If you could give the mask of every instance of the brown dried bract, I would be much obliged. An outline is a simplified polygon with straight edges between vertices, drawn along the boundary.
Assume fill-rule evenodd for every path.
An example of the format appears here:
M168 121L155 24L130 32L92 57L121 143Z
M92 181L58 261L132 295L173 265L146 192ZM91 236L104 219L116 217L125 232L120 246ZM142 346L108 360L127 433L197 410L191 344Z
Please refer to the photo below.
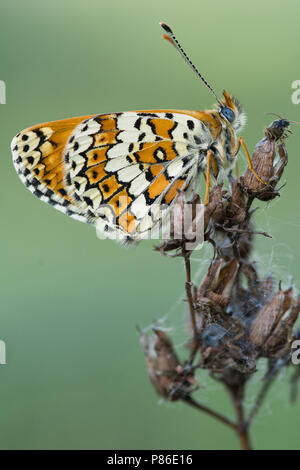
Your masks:
M193 376L193 371L187 369L181 365L175 352L171 341L166 333L160 329L154 328L154 341L150 344L147 334L141 333L140 338L141 344L143 348L147 365L149 377L158 394L173 401L187 396L196 383Z
M251 195L261 200L267 201L279 196L279 192L275 188L282 175L285 166L286 166L288 158L284 140L288 137L285 132L287 125L281 124L279 123L288 123L288 121L283 120L281 121L274 121L265 131L265 137L258 142L252 156L252 162L253 168L256 173L265 184L258 180L253 172L248 167L243 179L243 184L246 191ZM280 145L277 141L281 141Z

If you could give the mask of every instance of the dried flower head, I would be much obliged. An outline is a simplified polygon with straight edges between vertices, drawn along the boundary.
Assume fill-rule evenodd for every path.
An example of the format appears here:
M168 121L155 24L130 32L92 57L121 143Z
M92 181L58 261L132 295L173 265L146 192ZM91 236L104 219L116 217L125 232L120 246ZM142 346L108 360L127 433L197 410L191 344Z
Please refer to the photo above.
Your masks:
M288 162L288 157L284 141L283 140L288 136L284 133L285 127L278 125L278 121L274 121L265 131L265 137L259 141L253 153L252 160L253 169L265 184L258 180L250 169L248 168L245 174L243 183L246 191L253 196L261 200L270 200L279 195L279 193L275 188L282 175L284 168ZM277 143L280 139L282 141L278 147Z
M154 338L152 338L152 343L149 344L149 338L145 333L141 333L140 338L141 344L145 355L149 377L158 394L173 401L187 396L195 385L196 383L193 376L193 370L184 367L179 361L175 352L171 341L166 333L160 329L154 328Z
M192 284L191 277L190 257L193 250L185 248L190 233L196 233L199 228L195 209L201 200L196 194L189 203L193 209L187 232L188 236L178 237L185 223L185 204L183 194L179 195L173 214L171 229L171 238L155 249L165 254L175 249L175 256L183 256L186 270L186 292L189 310L188 330L190 335L186 342L189 352L189 359L183 364L179 361L170 337L158 328L154 330L154 340L150 347L146 336L142 334L142 342L145 353L149 376L159 394L171 400L179 399L215 417L238 431L243 448L250 448L249 427L271 384L280 370L291 364L292 342L300 333L294 331L300 308L300 301L293 286L283 290L280 284L278 289L272 276L259 277L256 264L252 259L254 235L258 234L270 237L267 233L254 231L252 205L255 199L271 200L280 194L276 187L279 182L288 158L284 140L287 136L284 126L274 121L265 131L265 136L256 146L252 159L254 171L263 182L248 168L243 176L238 180L230 176L228 190L219 184L213 187L210 193L209 202L204 211L201 228L204 241L212 245L214 255L199 286ZM216 412L201 405L193 397L195 381L194 374L200 369L208 370L213 378L222 383L232 398L238 420L237 425ZM243 400L245 388L249 380L259 367L260 358L268 358L268 369L265 375L262 388L248 417L244 416ZM296 371L292 380L294 398L300 373Z

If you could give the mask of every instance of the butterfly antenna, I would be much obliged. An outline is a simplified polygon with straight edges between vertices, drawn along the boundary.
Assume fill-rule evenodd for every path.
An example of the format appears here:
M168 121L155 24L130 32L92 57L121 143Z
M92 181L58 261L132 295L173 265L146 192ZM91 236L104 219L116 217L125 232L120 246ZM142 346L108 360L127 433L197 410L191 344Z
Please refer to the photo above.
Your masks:
M181 45L176 38L171 28L164 22L159 23L166 33L162 36L173 45L192 69L214 96L217 101L223 108L223 104L217 96L215 92L202 75L196 67L191 61L185 52Z

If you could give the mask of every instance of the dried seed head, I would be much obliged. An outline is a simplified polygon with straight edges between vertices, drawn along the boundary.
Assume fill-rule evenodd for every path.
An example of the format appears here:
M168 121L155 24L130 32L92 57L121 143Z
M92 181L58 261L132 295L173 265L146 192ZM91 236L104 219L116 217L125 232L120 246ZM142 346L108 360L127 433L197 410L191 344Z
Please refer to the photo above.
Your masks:
M200 286L197 301L200 302L202 298L210 299L214 303L220 305L218 306L224 307L228 304L230 300L235 279L239 266L238 262L234 259L226 263L223 259L219 259L212 262L205 277L204 277Z
M292 340L293 340L293 335L292 333L294 325L298 317L299 312L300 308L299 298L293 298L289 308L279 321L272 334L268 339L264 347L265 351L274 358L285 357L290 353Z
M276 153L276 145L275 141L268 138L269 137L264 137L256 146L252 156L252 162L253 168L257 175L268 185L271 179L274 175L274 161ZM257 198L258 195L266 190L266 185L260 182L249 168L247 168L244 177L243 181L245 188L249 193L254 194Z
M260 182L249 168L246 171L243 179L243 183L247 192L261 200L267 201L279 196L279 192L275 188L281 177L288 160L288 156L284 140L279 145L276 143L278 139L269 132L272 127L266 128L265 136L257 145L253 153L252 160L253 168L256 173L266 184ZM278 159L276 153L278 149Z
M171 400L192 398L192 385L196 385L192 372L199 367L208 370L213 377L220 381L241 401L244 387L247 381L256 370L260 357L267 357L269 366L265 379L270 382L279 370L290 363L292 341L296 338L300 339L300 331L292 332L300 310L300 300L294 296L293 289L274 291L274 282L271 276L260 280L255 264L250 257L253 247L252 241L254 234L267 234L253 231L251 204L255 199L270 200L279 194L275 188L281 177L288 158L284 140L288 136L284 133L279 134L273 125L266 129L265 137L256 146L252 160L255 173L269 185L263 185L248 168L244 176L239 182L230 176L228 190L221 185L215 185L210 192L209 202L204 211L204 239L210 242L213 247L213 258L199 288L191 285L190 269L187 265L191 252L184 249L184 240L176 240L176 233L181 232L184 225L184 195L180 194L174 207L171 234L171 239L157 248L164 253L171 250L176 250L175 256L184 256L187 275L186 290L190 315L189 326L190 335L188 368L180 364L170 339L162 330L155 329L150 348L146 336L142 338L150 379L159 394ZM193 209L200 200L196 194L190 202ZM195 212L192 212L191 229L195 229ZM300 379L300 373L295 378L295 383Z
M244 192L241 183L232 178L231 179L231 198L228 204L226 218L230 221L232 225L239 224L243 223L246 217L246 204Z
M209 202L205 209L205 232L211 220L218 223L223 223L225 219L226 215L226 209L227 201L224 197L227 193L223 189L221 184L214 186L210 193Z
M195 383L192 370L186 370L180 363L175 352L171 341L166 333L159 329L155 328L154 330L154 339L150 345L149 340L146 334L142 333L140 336L140 341L145 355L149 377L158 394L168 399L173 400L179 399L188 395L192 387Z
M292 336L291 331L298 316L299 308L299 300L293 298L293 287L285 291L280 290L273 295L257 314L251 324L249 335L250 340L258 352L260 356L270 357L278 354L279 349L283 353L282 347L286 351L290 345L290 340Z

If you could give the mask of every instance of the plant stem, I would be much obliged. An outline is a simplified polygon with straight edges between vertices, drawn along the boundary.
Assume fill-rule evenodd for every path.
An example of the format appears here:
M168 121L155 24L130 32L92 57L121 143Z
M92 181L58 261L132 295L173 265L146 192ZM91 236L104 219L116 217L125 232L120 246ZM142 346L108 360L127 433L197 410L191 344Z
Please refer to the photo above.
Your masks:
M224 424L230 427L236 431L237 431L237 425L233 422L221 414L203 405L202 405L193 399L193 398L189 396L182 399L184 402L192 406L200 411L204 412L214 418L220 421Z
M245 426L244 429L238 430L238 435L239 437L242 450L252 450L249 434L248 426Z
M262 404L270 388L280 369L275 366L274 366L272 370L270 371L268 376L265 380L264 384L262 386L260 391L257 396L256 400L253 407L250 412L247 421L247 425L249 426L253 420L254 417L258 411Z
M187 298L189 306L190 316L194 338L193 339L193 344L191 356L189 363L192 364L197 351L198 342L197 339L197 332L196 317L194 307L194 301L192 291L191 273L190 254L188 254L183 251L182 254L185 262L186 280L185 286Z
M227 385L226 387L230 395L236 412L237 418L236 432L237 432L240 441L241 449L244 450L252 450L252 447L249 434L249 422L245 420L243 404L244 392L244 386L241 386L236 389Z

